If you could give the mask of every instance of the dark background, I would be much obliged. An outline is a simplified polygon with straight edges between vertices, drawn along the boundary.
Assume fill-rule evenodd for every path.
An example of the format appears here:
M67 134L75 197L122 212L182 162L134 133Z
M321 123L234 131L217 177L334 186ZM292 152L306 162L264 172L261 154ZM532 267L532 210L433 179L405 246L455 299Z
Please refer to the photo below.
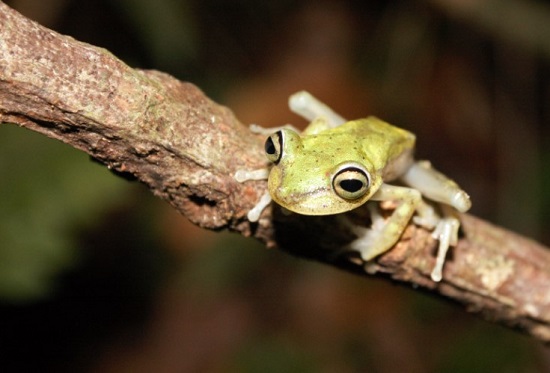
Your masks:
M550 371L550 351L525 336L467 315L460 307L390 283L356 277L316 263L301 261L238 236L198 230L140 185L122 180L74 149L15 126L0 124L0 371L135 372L535 372ZM30 18L54 30L107 49L133 67L162 70L199 86L212 98L229 106L244 123L306 125L286 108L289 94L306 88L350 120L373 114L418 134L417 157L430 159L438 168L458 181L472 197L474 214L549 245L550 193L549 101L550 5L544 1L453 1L449 0L405 1L119 0L23 0L6 2Z

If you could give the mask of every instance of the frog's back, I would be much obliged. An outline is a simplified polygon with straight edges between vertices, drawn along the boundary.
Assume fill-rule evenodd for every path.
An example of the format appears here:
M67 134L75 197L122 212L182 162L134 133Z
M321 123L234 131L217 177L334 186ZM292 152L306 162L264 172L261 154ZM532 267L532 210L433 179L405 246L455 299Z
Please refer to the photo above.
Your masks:
M382 143L387 143L386 146L391 144L396 145L401 144L407 147L414 147L415 135L408 131L390 124L374 116L369 116L369 117L361 119L350 121L343 125L349 126L349 130L355 132L362 137L369 137L374 136L378 138L385 139Z
M385 170L384 173L388 173L383 179L394 179L393 172L399 173L402 167L407 167L412 161L412 154L414 150L415 142L415 135L408 131L390 124L374 116L347 122L342 126L349 126L350 133L354 133L354 137L360 140L362 149L365 155L377 170Z

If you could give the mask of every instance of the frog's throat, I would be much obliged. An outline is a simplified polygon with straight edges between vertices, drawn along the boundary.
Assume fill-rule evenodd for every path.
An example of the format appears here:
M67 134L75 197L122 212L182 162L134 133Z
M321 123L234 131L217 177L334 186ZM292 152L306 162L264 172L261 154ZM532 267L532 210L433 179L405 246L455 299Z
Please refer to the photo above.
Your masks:
M282 196L277 193L272 193L272 199L278 204L286 209L295 213L303 215L318 216L338 214L350 211L361 206L368 201L368 197L353 201L344 199L334 196L327 197L326 190L314 191L301 196L294 194L286 196Z

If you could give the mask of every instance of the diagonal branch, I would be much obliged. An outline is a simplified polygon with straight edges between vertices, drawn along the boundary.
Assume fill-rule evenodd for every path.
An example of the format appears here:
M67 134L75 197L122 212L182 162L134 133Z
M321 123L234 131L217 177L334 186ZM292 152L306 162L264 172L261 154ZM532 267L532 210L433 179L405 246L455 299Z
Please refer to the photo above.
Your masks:
M193 222L207 229L227 229L259 239L269 247L283 248L293 254L314 259L361 274L377 274L427 289L435 294L451 298L465 305L468 311L481 313L488 319L518 328L545 342L550 342L550 252L542 245L468 215L461 216L464 235L445 266L443 282L435 284L429 276L434 263L435 242L426 230L410 225L395 248L364 268L353 258L333 255L350 237L350 233L339 227L334 217L285 216L278 208L267 208L259 224L252 224L246 220L246 213L266 189L265 182L237 183L232 176L237 169L256 169L265 165L261 138L250 133L234 116L230 110L211 101L194 85L181 82L163 72L134 70L106 51L58 34L27 19L0 2L0 122L10 122L62 141L89 154L115 171L132 175L147 185L155 195L165 200Z

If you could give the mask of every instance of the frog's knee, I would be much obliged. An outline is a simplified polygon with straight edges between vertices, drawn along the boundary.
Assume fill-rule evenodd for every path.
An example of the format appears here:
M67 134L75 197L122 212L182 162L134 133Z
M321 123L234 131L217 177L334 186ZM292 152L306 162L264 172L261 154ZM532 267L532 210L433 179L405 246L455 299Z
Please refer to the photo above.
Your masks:
M451 199L451 205L456 209L461 212L465 212L469 210L471 206L471 201L469 196L465 191L460 189L454 195Z

